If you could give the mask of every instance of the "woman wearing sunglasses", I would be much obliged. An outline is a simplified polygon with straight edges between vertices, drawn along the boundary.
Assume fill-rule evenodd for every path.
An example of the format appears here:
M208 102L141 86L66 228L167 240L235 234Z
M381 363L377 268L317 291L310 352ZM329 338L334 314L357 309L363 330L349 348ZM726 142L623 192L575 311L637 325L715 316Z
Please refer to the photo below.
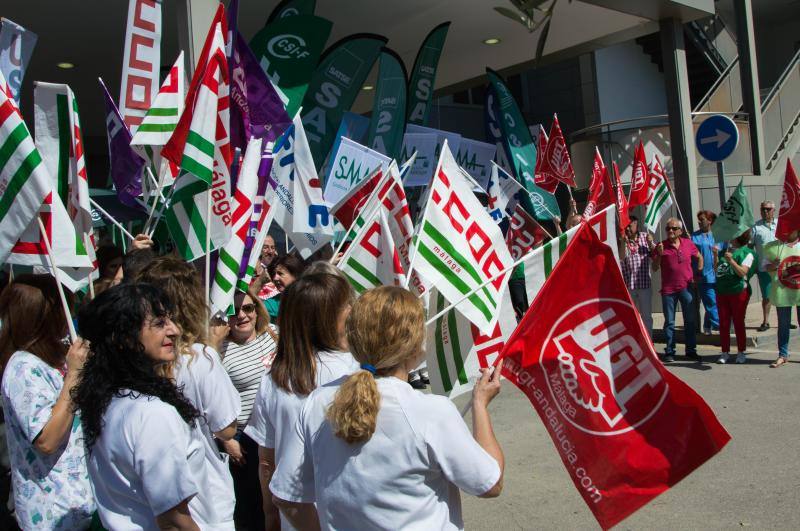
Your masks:
M222 363L239 395L241 402L241 411L237 419L237 431L234 438L222 443L231 460L230 469L233 477L236 500L234 518L238 525L252 531L263 529L265 523L258 472L258 444L243 432L248 422L262 377L271 366L275 354L277 339L277 328L271 323L266 309L252 289L247 292L236 292L234 299L234 315L229 318L229 332L221 347Z

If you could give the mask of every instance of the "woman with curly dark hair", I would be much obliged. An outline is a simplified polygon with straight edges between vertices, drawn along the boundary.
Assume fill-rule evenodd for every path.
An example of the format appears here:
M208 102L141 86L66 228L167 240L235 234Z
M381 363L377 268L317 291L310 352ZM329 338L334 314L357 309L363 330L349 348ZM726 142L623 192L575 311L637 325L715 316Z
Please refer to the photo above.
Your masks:
M191 429L200 415L170 379L159 374L157 367L174 361L179 330L170 318L171 303L161 289L147 284L125 284L107 290L82 309L79 315L79 328L92 347L78 384L72 391L74 406L81 411L81 421L89 454L88 466L102 523L107 529L146 529L163 528L194 530L207 527L197 515L204 513L196 494L207 486L202 483L204 463L204 449L191 434Z
M202 483L206 486L198 497L206 497L202 504L207 511L202 518L212 529L234 529L235 496L232 476L228 464L227 455L220 453L216 440L227 441L234 437L237 430L237 419L241 411L241 399L222 363L217 348L229 330L226 324L209 326L209 312L199 275L191 264L173 257L159 257L143 269L136 280L160 286L173 304L172 317L180 330L176 343L178 354L174 361L164 365L161 369L164 375L174 380L187 398L202 415L202 419L193 430L193 436L201 442L204 448L206 464Z
M0 297L0 366L2 370L2 401L11 469L16 519L22 529L88 529L95 506L88 474L82 429L75 424L76 414L69 394L76 384L88 351L88 345L79 339L71 346L63 341L67 333L67 324L59 299L55 279L48 275L21 275L5 289Z

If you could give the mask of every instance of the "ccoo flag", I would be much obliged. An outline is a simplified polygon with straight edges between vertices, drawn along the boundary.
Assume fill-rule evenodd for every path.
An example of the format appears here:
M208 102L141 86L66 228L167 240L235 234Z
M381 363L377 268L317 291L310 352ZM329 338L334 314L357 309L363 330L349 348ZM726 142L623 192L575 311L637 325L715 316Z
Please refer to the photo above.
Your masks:
M542 420L572 480L602 528L609 529L670 488L721 450L731 438L703 398L661 365L631 299L611 249L601 241L585 222L503 350L503 375L526 394ZM586 271L585 279L576 287L574 271Z
M742 179L739 184L726 202L722 211L715 221L712 226L712 230L715 240L721 242L726 242L734 239L753 226L755 222L748 198L743 185Z
M787 164L783 189L776 231L776 237L782 241L788 241L788 237L790 233L796 230L800 230L800 184L793 167L791 163L791 159L787 159Z

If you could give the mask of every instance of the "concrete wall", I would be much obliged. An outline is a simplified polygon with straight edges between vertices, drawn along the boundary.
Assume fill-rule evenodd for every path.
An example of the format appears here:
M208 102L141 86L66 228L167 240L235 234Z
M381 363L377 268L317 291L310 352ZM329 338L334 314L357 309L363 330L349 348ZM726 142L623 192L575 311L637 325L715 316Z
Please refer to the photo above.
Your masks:
M595 51L595 73L601 122L606 122L667 113L664 77L650 58L633 40Z

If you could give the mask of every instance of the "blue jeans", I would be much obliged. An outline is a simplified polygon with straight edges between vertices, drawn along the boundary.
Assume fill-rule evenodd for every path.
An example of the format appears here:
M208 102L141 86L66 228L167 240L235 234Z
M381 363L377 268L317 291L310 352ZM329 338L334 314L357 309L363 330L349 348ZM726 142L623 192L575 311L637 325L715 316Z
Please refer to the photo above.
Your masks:
M684 320L684 328L686 348L686 354L696 354L696 330L694 300L691 290L687 288L679 292L668 294L662 294L662 306L665 319L663 329L666 339L665 355L675 355L675 336L674 331L676 307L679 301Z
M786 307L776 307L778 319L778 342L779 356L785 359L789 356L788 348L790 336L790 331L792 308L793 307L790 306ZM800 319L800 306L797 307L798 316Z
M705 311L703 322L703 330L707 331L719 328L719 320L716 300L715 283L710 283L702 282L698 284L698 294L702 301Z

